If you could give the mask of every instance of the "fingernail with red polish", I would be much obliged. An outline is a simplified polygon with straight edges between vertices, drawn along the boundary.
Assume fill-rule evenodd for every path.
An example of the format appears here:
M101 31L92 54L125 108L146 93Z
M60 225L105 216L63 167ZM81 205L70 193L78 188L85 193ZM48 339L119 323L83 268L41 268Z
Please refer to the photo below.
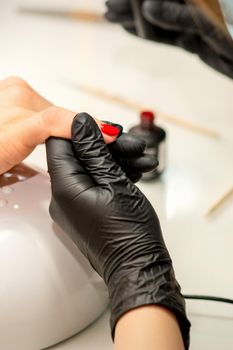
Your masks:
M109 136L118 136L120 132L120 130L116 127L115 126L103 123L101 123L101 131L105 134Z

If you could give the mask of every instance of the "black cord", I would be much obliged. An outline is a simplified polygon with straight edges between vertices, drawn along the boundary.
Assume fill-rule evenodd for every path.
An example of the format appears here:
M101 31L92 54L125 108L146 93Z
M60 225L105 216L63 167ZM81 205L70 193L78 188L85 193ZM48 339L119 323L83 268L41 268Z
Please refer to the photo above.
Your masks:
M204 300L220 302L231 304L233 304L233 299L226 298L213 296L201 295L184 295L184 298L187 299Z

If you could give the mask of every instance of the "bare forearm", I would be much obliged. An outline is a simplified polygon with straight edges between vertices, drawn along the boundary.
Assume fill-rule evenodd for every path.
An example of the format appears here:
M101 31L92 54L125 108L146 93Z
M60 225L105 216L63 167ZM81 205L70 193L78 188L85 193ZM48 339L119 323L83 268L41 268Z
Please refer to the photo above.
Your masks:
M127 350L131 349L138 350L184 350L184 346L181 334L177 320L173 313L171 313L168 309L155 305L147 305L132 310L124 314L117 323L115 333L115 341L114 350Z

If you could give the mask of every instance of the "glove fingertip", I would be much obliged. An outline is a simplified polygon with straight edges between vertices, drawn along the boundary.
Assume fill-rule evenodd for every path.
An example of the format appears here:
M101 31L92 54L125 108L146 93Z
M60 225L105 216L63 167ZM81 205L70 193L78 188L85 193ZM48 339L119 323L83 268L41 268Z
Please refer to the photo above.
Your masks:
M142 155L145 150L146 146L146 142L142 139L132 134L126 133L122 133L117 139L117 140L110 145L109 146L112 151L120 156L124 156L127 155L127 157L138 157Z
M87 113L86 112L77 113L73 120L71 128L71 137L73 142L77 142L78 141L82 138L83 134L81 131L82 129L85 131L85 135L90 134L90 135L94 135L96 137L102 136L98 126L94 119Z
M134 183L136 183L141 179L142 175L142 174L138 172L133 172L135 173L126 173L127 177Z

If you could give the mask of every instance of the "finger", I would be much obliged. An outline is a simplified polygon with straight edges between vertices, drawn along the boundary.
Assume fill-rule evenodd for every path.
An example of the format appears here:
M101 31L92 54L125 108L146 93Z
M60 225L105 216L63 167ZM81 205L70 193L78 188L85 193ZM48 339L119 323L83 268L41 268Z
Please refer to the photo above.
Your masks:
M0 174L1 174L10 169L14 166L19 163L23 160L33 151L34 147L25 146L22 142L21 138L24 128L20 120L19 122L14 124L14 128L9 127L5 127L0 133Z
M134 23L129 24L131 25L126 24L125 26L123 23L123 28L129 33L137 36L136 28Z
M10 108L0 108L0 126L1 126L6 123L12 122L16 120L27 118L32 116L35 112L31 110L22 108L20 107L12 107Z
M65 196L71 200L81 193L85 190L95 185L94 184L91 178L83 167L80 162L75 155L72 143L71 141L60 138L56 138L50 137L46 142L46 149L48 169L50 176L51 180L52 190L54 197L60 201L61 200L60 196L64 194L64 189L62 183L66 183Z
M23 80L21 78L14 76L10 76L4 79L0 80L0 90L5 89L7 87L17 84L21 83Z
M130 14L119 14L121 15L111 12L107 12L106 14L105 12L105 17L109 22L122 24L124 26L128 28L131 28L135 26L133 16Z
M19 110L23 114L25 110L25 114L30 117L21 122L24 124L19 125L22 134L20 139L27 145L31 147L34 147L39 144L44 142L49 136L60 137L70 139L71 137L71 126L74 118L77 113L60 107L52 106L40 112L29 115L29 111L28 114L25 109L21 108ZM110 136L102 132L104 138L106 142L113 142L117 136ZM96 121L98 124L99 128L102 128L102 122L96 119ZM18 109L16 109L15 112L16 113Z
M134 172L143 173L151 171L155 169L158 165L159 164L157 159L154 157L150 155L143 155L143 156L136 158L121 158L119 161L119 163L126 172Z
M33 115L27 118L23 117L12 121L5 124L1 131L0 138L0 169L1 173L9 169L23 160L29 155L38 144L42 143L50 136L52 132L60 134L68 133L68 128L70 134L71 125L73 117L70 121L70 126L67 122L65 123L59 123L54 125L50 123L52 119L47 118L47 114L41 113L34 113ZM63 130L63 126L67 128ZM49 112L48 114L49 118L50 116Z
M105 14L106 19L111 22L116 23L120 23L128 27L132 27L134 25L134 21L130 2L129 0L111 0L107 2L106 1L107 11Z
M25 118L19 118L19 119L5 124L2 128L0 132L0 173L6 171L26 158L33 150L37 144L41 143L49 136L49 132L43 126L39 119L36 113L33 117Z
M41 117L43 120L43 124L45 124L46 128L50 130L50 136L61 137L69 139L71 138L71 127L73 120L77 115L77 113L58 107L53 106L45 110L40 113ZM103 122L99 119L93 118L96 122L98 126L102 133L104 139L107 144L114 142L119 134L122 132L122 126L109 122L110 121ZM106 134L106 124L115 127L110 130L110 134Z
M145 141L134 135L126 133L124 133L119 137L118 137L116 141L108 145L108 147L113 156L113 157L125 172L132 181L131 174L134 173L141 173L150 171L156 168L158 161L152 156L143 154L146 147Z
M120 124L113 123L109 121L101 121L95 118L93 118L96 122L100 129L103 137L106 143L109 144L115 141L117 137L122 134L123 128Z
M139 138L134 135L127 133L122 133L113 143L109 144L109 148L111 152L120 156L134 157L138 157L142 155L146 147L146 144L144 140Z
M127 177L134 183L136 183L141 179L142 175L143 174L139 173L135 172L136 173L126 173Z
M190 6L169 1L159 1L147 0L143 3L142 10L144 16L150 23L160 27L167 30L182 31L193 33L197 32L197 29L193 19L199 17L200 11L193 6L189 5Z
M49 138L46 142L46 148L48 168L51 180L52 196L49 211L52 218L60 227L66 231L72 240L87 257L86 247L82 240L78 234L81 225L82 229L84 229L83 224L85 225L81 219L89 210L89 206L95 207L96 203L95 198L96 189L93 181L80 162L76 157L74 151L72 141L59 138ZM67 204L69 207L67 210Z
M129 0L108 0L107 2L106 0L106 5L108 9L109 10L118 13L126 13L131 11L131 5Z
M52 105L50 102L40 95L34 90L31 87L28 83L21 78L13 76L0 81L0 102L1 106L9 107L14 106L25 108L33 109L36 113L50 107Z
M85 168L90 174L97 184L102 185L106 185L110 182L116 181L119 179L126 180L126 176L121 169L116 163L113 159L111 154L102 136L97 124L91 116L86 113L79 113L74 119L72 126L72 139L76 155L81 161Z

